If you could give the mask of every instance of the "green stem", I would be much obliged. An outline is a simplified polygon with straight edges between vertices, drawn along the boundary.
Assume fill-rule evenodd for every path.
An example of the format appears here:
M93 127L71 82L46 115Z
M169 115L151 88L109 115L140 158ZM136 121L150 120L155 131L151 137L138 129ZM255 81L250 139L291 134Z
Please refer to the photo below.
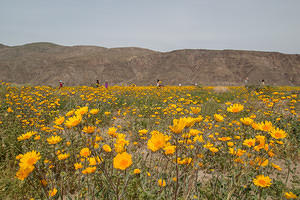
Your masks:
M176 160L175 158L176 168L176 183L174 195L174 200L177 200L177 195L179 184L179 176L178 161L177 163L178 157L178 139L176 135L175 145L176 144L175 152Z

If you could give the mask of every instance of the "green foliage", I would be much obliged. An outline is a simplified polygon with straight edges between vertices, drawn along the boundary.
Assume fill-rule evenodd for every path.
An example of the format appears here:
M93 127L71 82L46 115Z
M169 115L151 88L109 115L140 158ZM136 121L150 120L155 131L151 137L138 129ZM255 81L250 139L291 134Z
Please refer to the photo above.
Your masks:
M51 199L159 199L284 199L284 192L291 191L299 196L300 192L296 186L300 184L297 168L299 161L300 130L299 115L296 111L299 103L298 88L261 87L257 86L231 87L221 92L216 92L213 87L163 87L158 89L154 87L110 87L107 91L105 88L85 87L65 88L59 89L42 86L36 87L28 86L18 87L2 83L0 87L0 199ZM116 138L108 134L108 129L115 126L118 133L124 133L130 144L124 149L132 155L132 164L126 171L114 168L113 160L117 154L114 148ZM19 162L15 157L33 150L40 152L42 157L35 166L35 170L23 181L16 179L16 172L20 169ZM241 123L240 119L252 116L256 123L270 121L272 125L286 131L288 135L285 139L274 139L267 133ZM176 146L176 152L167 156L162 148L154 153L146 146L154 131L158 131L169 137L168 143ZM84 113L78 125L67 129L65 123L71 117L65 115L69 112L83 107L88 107L88 111L99 108L98 114ZM79 152L86 147L90 149L93 157L98 157L101 162L97 163L97 170L89 175L81 173L85 168L90 167L88 159L83 159ZM174 134L169 127L175 124L173 120L184 117L198 118L200 121L184 128L181 133ZM254 138L258 135L265 135L268 148L257 151L243 144L245 139ZM253 179L260 174L272 177L271 187L261 188L253 184ZM18 141L17 137L29 131L36 131L40 138L33 136L28 140ZM244 104L244 109L236 113L229 112L226 108L235 103ZM54 134L63 138L59 144L51 145L46 140ZM257 158L268 158L268 164L264 167L250 163ZM196 136L202 136L203 141L197 140L190 134L191 128L200 131ZM88 126L96 126L96 131L84 134L83 129ZM61 116L66 116L62 125L55 125L54 120ZM65 152L71 155L65 160L59 160L58 155ZM219 122L214 119L214 113L224 116L224 121ZM103 147L104 143L112 147L112 152L104 152ZM179 164L178 159L191 158L191 162ZM74 163L83 163L83 169L75 170ZM56 195L49 197L49 191L54 188L58 189ZM281 167L283 171L278 171L272 166L273 162ZM201 108L197 114L191 111L192 107ZM157 180L165 180L166 186L159 185ZM236 155L238 150L245 150L240 157ZM229 153L232 141L235 153ZM149 130L143 136L139 131L143 129ZM134 174L133 169L140 169L142 173ZM271 148L276 157L268 156ZM206 146L212 143L215 151ZM47 185L42 185L41 180L47 180ZM103 139L95 142L96 136ZM226 137L230 137L228 141L221 141ZM9 107L14 112L9 112ZM95 147L96 142L100 147Z

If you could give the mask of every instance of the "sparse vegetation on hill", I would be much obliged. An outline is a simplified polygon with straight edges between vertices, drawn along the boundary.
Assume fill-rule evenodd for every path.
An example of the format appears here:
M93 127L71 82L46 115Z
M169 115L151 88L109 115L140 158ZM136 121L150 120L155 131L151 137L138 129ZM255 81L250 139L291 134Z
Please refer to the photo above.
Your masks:
M85 85L89 86L99 79L102 83L107 79L110 85L129 85L133 84L140 85L154 85L156 79L162 80L164 85L194 85L195 83L205 85L242 85L248 76L250 85L259 84L263 78L267 85L300 85L300 54L291 55L273 52L244 51L232 50L178 50L164 53L146 49L130 47L126 48L106 48L94 46L71 46L73 47L62 46L50 43L34 43L21 46L5 47L7 46L0 46L0 80L21 84L44 85L48 85L57 86L59 80L63 80L66 85Z

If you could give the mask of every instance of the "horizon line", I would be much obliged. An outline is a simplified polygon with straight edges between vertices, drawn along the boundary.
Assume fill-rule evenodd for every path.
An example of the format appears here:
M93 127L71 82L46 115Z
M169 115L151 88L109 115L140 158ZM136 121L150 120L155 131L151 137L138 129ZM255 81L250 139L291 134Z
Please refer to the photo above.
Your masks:
M42 43L65 47L76 47L80 46L85 47L96 47L108 49L130 48L135 48L146 49L152 51L161 53L165 53L177 51L186 50L199 50L218 51L239 51L254 52L273 53L277 53L291 55L300 55L300 53L286 53L278 51L267 50L263 50L243 49L220 49L200 48L189 48L175 49L167 51L156 50L149 48L145 47L131 46L124 46L112 47L108 47L93 45L88 44L68 45L64 45L53 42L43 41L39 41L41 42L34 42L26 43L18 45L7 45L3 43L0 43L0 45L2 45L6 47L17 47L29 45L38 44L42 44Z

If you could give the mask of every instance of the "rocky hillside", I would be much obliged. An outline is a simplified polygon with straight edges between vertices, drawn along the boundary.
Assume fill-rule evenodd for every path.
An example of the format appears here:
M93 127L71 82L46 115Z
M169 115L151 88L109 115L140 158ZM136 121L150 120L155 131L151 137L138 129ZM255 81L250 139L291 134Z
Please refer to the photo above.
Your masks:
M106 79L111 84L129 84L146 85L155 84L155 80L160 79L164 85L187 85L196 83L206 85L241 85L248 76L250 84L257 84L260 80L264 79L266 84L277 85L300 85L300 54L293 55L274 52L243 51L235 50L178 50L164 53L140 48L106 48L94 46L62 46L50 43L34 43L20 46L13 46L11 47L0 44L0 80L21 84L46 85L58 86L58 80L63 80L66 85L92 85L97 78L103 83Z

